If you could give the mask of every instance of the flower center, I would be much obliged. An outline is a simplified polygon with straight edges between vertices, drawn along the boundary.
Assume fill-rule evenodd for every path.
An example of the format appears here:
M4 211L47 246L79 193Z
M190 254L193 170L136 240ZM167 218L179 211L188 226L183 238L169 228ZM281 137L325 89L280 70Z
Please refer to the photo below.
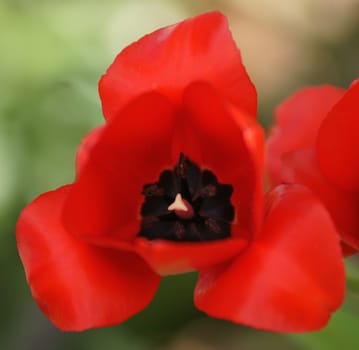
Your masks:
M138 235L151 240L158 239L163 239L175 241L198 241L215 240L230 237L231 233L231 223L234 218L234 208L229 200L234 189L231 185L219 183L216 176L210 171L206 169L202 170L194 163L181 153L176 167L172 170L166 170L161 173L158 182L144 185L142 193L145 197L140 212L142 218L140 231Z

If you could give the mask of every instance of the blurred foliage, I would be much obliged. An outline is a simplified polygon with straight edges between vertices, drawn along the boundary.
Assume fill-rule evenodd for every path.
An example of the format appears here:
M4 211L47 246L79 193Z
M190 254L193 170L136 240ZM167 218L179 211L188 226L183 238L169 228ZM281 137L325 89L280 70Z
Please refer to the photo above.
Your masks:
M217 8L231 14L230 1L198 1L162 1L78 0L74 1L36 0L1 0L0 5L0 248L0 349L74 349L78 350L113 349L191 349L220 349L280 349L336 349L342 346L348 349L358 348L359 304L359 272L357 263L354 259L348 267L349 274L348 283L350 291L346 304L325 330L304 335L288 336L259 332L225 322L206 318L193 307L192 296L196 275L192 274L165 278L153 303L142 313L122 325L79 333L63 333L54 328L38 309L31 297L17 253L14 234L16 220L21 209L31 200L40 193L72 181L76 149L83 136L93 127L103 122L97 90L98 79L120 49L143 34L161 26L172 23L201 11ZM321 82L326 78L329 83L347 84L356 77L351 75L358 70L358 27L354 27L340 43L317 42L317 47L325 47L321 52L330 52L334 59L306 81L294 82L291 86ZM266 124L278 95L261 103L261 114ZM290 92L279 90L282 99Z

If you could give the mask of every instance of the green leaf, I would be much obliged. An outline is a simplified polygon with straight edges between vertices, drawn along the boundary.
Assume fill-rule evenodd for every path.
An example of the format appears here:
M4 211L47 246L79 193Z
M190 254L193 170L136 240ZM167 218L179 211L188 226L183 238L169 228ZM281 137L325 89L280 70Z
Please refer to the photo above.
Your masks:
M303 348L319 350L359 349L359 338L358 334L359 328L359 316L346 308L343 308L333 315L332 319L327 327L321 331L296 335L290 335L293 341L303 346Z
M348 259L346 263L347 284L347 291L359 297L359 267L357 263Z

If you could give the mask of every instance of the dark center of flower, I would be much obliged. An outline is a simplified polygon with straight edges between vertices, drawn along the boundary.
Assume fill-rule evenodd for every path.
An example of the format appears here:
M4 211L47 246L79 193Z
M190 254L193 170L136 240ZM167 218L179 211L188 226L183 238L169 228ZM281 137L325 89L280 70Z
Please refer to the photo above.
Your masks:
M210 171L201 169L181 153L176 167L172 170L166 170L161 173L158 182L144 185L142 193L145 197L140 213L142 217L141 229L138 235L151 240L158 239L163 239L175 241L198 241L215 240L230 237L231 233L231 223L234 218L234 209L230 200L233 190L231 185L219 183L216 176Z

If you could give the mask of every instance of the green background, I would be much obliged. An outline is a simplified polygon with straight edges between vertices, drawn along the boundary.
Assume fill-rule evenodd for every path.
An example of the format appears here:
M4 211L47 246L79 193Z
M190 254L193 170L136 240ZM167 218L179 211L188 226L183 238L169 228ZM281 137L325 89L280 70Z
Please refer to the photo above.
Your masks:
M265 126L269 125L275 105L296 89L306 85L329 83L345 87L359 75L359 12L358 1L331 1L332 12L324 0L302 1L289 0L285 8L275 1L263 12L263 1L253 0L250 9L245 1L115 1L111 0L91 1L1 0L0 6L0 349L168 349L172 350L187 349L211 350L218 349L359 349L359 264L355 257L348 260L348 289L345 304L323 331L299 335L281 335L257 331L209 318L194 309L192 296L196 275L192 274L165 278L153 303L143 312L122 325L78 333L64 333L56 329L41 313L32 299L16 249L15 238L15 223L21 209L38 194L72 181L74 174L74 156L80 140L90 129L103 122L97 90L97 82L120 49L144 34L154 29L211 9L219 9L229 16L231 26L249 72L258 88L260 119Z

